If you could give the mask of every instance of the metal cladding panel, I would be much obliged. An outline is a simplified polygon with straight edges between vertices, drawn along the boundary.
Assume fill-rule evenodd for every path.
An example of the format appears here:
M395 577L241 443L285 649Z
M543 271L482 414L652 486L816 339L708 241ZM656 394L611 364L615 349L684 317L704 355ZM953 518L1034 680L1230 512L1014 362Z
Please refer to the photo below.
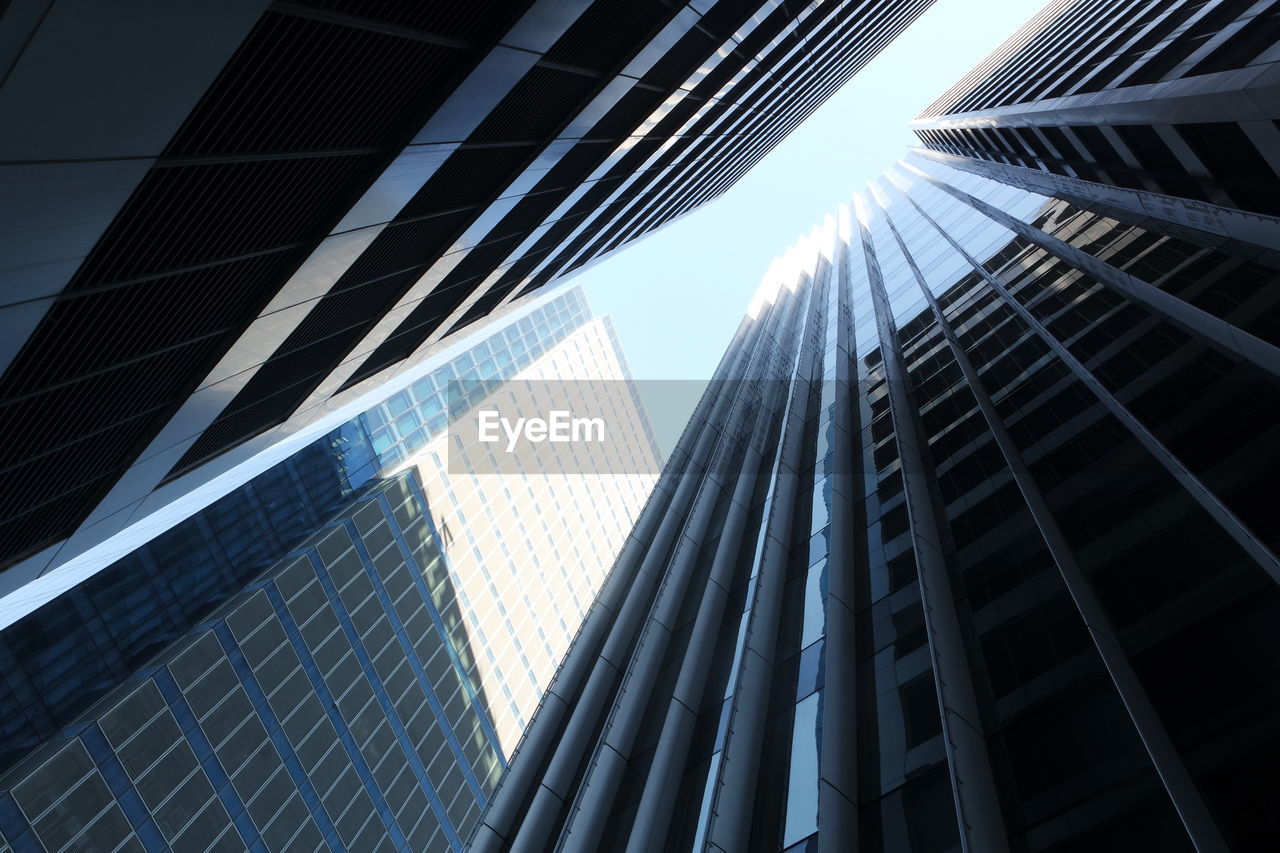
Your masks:
M295 6L266 12L179 129L0 380L1 417L15 434L6 461L2 561L7 563L72 532L156 434L420 124L440 92L455 84L466 50L370 29L359 20L318 20ZM91 417L71 417L73 408Z

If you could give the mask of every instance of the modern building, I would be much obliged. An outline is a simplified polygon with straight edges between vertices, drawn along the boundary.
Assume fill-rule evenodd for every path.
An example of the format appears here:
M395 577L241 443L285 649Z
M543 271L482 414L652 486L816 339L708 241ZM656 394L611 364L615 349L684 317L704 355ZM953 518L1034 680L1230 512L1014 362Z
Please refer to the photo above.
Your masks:
M16 0L0 11L0 124L9 130L0 146L3 277L0 316L0 569L31 576L64 565L144 516L199 489L229 469L409 369L446 337L718 195L924 10L931 0L778 3L773 0L473 0L423 3L371 0L227 0L187 3Z
M0 849L57 851L74 849L461 850L553 671L569 645L660 469L651 433L607 317L593 317L580 288L538 300L363 414L349 420L113 562L85 573L70 589L25 587L5 598L0 643ZM569 360L619 393L610 420L635 432L622 446L648 456L643 469L628 456L624 475L519 477L519 484L454 474L439 456L457 418L512 383L546 375L570 380Z
M567 334L556 345L477 404L478 408L514 395L515 409L531 415L559 409L593 413L608 425L610 442L539 444L535 464L518 455L499 469L472 455L477 451L506 455L474 441L461 442L453 430L435 438L412 458L444 541L468 634L476 640L479 678L490 698L489 705L503 756L515 748L655 484L662 467L652 431L608 315L593 318Z
M934 102L912 126L928 149L963 159L961 166L998 179L1025 182L1049 191L1060 185L1053 178L1064 176L1274 216L1280 215L1280 132L1274 120L1280 115L1280 12L1270 4L1232 0L1198 2L1191 0L1054 0L998 50Z
M1280 749L1280 533L1272 497L1280 477L1280 219L1061 176L1062 194L1037 193L911 154L772 267L479 826L471 850L649 850L923 853L1030 851L1270 851L1279 837Z
M458 619L456 596L420 486L408 471L368 488L275 566L259 576L82 714L55 738L31 753L0 780L5 806L0 833L13 850L457 850L503 770L483 688L469 677L475 651Z

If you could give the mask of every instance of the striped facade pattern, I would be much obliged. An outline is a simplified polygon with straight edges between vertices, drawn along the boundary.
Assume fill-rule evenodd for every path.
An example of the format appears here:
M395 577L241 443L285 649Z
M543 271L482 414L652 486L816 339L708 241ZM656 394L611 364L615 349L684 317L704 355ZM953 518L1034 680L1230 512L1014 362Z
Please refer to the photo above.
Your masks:
M1167 195L1273 216L1280 215L1280 39L1280 4L1266 0L1060 0L1050 4L1016 35L926 109L912 125L926 149L975 160L975 166L1001 179L1031 170Z
M375 485L285 558L82 715L76 724L29 755L0 779L0 836L18 851L460 850L504 767L483 688L474 677L474 656L433 523L416 477L407 473Z
M1077 178L1070 198L1026 191L912 154L774 264L473 838L472 850L860 851L878 853L1272 850L1275 837L1280 686L1280 533L1270 506L1280 476L1279 221L1146 193L1129 209Z
M177 496L426 358L441 339L719 195L929 5L930 0L777 3L758 0L545 0L402 3L380 0L243 0L197 5L136 2L86 13L70 0L55 0L42 18L14 5L0 19L4 44L25 45L0 89L0 124L26 129L1 145L0 234L7 242L0 354L0 567L37 572L66 562L119 530L153 491Z

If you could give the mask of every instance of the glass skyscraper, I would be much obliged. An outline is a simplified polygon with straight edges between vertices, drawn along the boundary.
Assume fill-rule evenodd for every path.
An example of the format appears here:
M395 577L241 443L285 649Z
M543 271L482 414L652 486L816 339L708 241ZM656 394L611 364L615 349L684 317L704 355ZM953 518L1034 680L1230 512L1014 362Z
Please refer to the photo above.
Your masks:
M482 689L469 677L474 651L457 627L457 602L420 486L411 473L376 482L264 574L257 577L160 654L4 775L0 833L15 850L441 850L459 846L503 769Z
M466 429L461 425L431 441L413 457L450 559L463 620L476 645L480 680L490 695L489 707L504 756L517 744L658 477L662 465L640 400L608 315L586 320L494 393L515 387L545 392L546 404L526 392L520 394L520 410L530 414L569 406L607 420L611 443L542 445L538 468L489 475L484 464L459 451L454 433ZM579 392L579 401L569 401L563 390ZM456 385L454 399L466 399Z
M478 389L511 377L589 319L590 311L580 291L574 288L478 342L379 405L341 425L183 521L65 587L58 583L37 592L29 585L5 596L0 641L5 676L0 704L0 758L5 764L67 725L89 702L129 676L142 662L185 633L197 619L278 560L373 479L396 470L445 426L449 383L461 377L474 380Z
M0 511L0 851L103 849L594 851L740 853L1066 853L1274 851L1280 838L1280 531L1272 499L1280 479L1280 47L1280 11L1253 0L1056 0L913 124L922 143L772 265L647 502L644 485L482 479L440 430L514 381L556 379L585 364L627 375L610 330L573 290L532 305L521 297L716 196L928 3L536 2L512 7L236 0L200 18L156 8L150 25L60 1L5 7L22 48L0 89L0 116L55 108L103 132L12 134L3 168L34 206L23 227L0 351ZM195 44L151 100L103 91L102 81L152 79L174 45ZM292 451L216 500L200 502L259 453ZM468 325L481 335L436 363L438 341ZM629 449L652 460L653 438L640 423ZM347 407L378 389L379 404L354 418ZM81 51L56 61L69 33Z
M418 850L461 849L525 724L657 474L656 457L620 488L608 476L552 491L569 527L592 533L592 545L541 534L561 516L543 506L539 537L508 530L501 554L474 544L490 538L494 517L521 513L544 495L522 482L530 497L505 496L488 478L455 477L436 457L451 420L514 379L546 371L564 379L563 358L597 364L630 403L614 417L646 439L628 447L653 450L643 411L628 392L630 377L607 317L593 317L580 289L570 289L511 319L374 407L298 451L168 531L43 603L10 601L2 631L0 837L14 849ZM522 616L513 652L497 644L484 587L493 575L498 606ZM463 517L479 499L487 511ZM575 577L566 597L564 575Z

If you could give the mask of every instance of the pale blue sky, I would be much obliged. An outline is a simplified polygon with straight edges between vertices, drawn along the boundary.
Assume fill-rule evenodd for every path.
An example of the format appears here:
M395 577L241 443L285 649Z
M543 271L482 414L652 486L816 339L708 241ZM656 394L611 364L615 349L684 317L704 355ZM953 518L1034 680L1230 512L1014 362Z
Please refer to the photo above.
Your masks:
M923 16L721 197L659 231L637 241L572 279L585 287L594 310L611 314L634 375L640 379L708 379L772 259L905 152L915 139L905 125L1046 4L1044 0L938 0ZM655 424L660 434L682 426L676 425ZM656 421L670 420L652 409Z

